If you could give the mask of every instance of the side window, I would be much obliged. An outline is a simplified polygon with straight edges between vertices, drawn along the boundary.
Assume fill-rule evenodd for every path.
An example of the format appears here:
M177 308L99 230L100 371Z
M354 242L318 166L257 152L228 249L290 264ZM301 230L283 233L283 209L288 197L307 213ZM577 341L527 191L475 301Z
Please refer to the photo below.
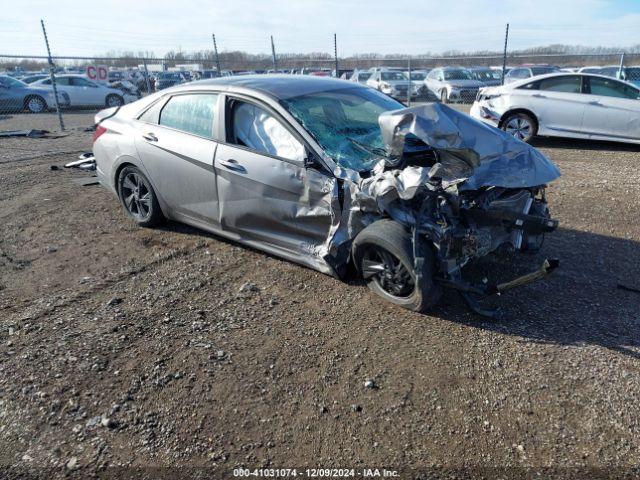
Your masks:
M68 77L59 77L57 78L56 79L56 85L64 86L68 86L72 83L70 83L70 78ZM48 85L52 81L48 80L49 83L47 83Z
M534 81L518 87L518 89L531 90L538 90L539 88L540 82L538 81Z
M230 143L246 147L257 152L290 160L303 162L305 155L305 148L281 122L267 111L253 104L234 100L231 104L231 122L227 126L227 139Z
M557 77L552 77L539 81L539 90L558 92L571 93L581 93L581 78L578 76L561 76Z
M88 80L81 77L72 77L70 78L72 86L87 87L95 87L96 85Z
M164 98L155 103L142 114L137 118L141 121L149 123L157 124L159 120L159 115L161 110L164 105Z
M159 124L168 127L192 134L208 138L213 138L213 127L214 115L218 94L187 94L185 95L178 95L171 97L162 110L160 114Z
M640 91L612 79L608 79L595 77L589 77L590 93L594 95L598 95L610 97L633 99L640 99Z
M43 85L51 85L51 81L52 80L49 79L45 80L42 82L40 83Z

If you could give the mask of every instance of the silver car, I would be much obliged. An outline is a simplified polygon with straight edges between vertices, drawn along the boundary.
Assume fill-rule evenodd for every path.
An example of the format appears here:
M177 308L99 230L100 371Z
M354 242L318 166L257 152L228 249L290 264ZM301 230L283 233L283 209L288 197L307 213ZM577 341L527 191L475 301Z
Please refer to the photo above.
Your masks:
M552 163L532 147L437 102L409 109L395 100L368 87L331 78L283 75L207 79L164 90L131 104L98 112L93 148L99 181L119 198L128 216L142 226L152 227L167 219L183 222L338 277L345 277L350 263L375 293L410 310L422 311L436 304L443 286L460 290L472 308L484 314L469 296L498 293L548 272L555 264L548 262L536 273L510 283L474 285L463 280L461 266L494 250L536 251L545 235L558 224L550 219L544 198L544 184L560 175ZM458 134L450 131L454 124Z
M407 77L404 76L403 72L392 70L375 70L366 82L367 85L380 91L394 98L402 99L406 99L410 83Z
M442 103L455 103L459 102L464 103L473 103L480 88L484 86L483 82L474 79L470 72L464 68L450 67L431 69L424 82L426 87L441 100Z

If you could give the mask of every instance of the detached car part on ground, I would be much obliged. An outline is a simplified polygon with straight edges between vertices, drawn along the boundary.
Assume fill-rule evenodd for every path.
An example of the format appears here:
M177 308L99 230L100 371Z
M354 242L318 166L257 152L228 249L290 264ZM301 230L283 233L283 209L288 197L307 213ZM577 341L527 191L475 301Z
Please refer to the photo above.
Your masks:
M94 147L98 179L120 197L127 213L142 226L152 226L169 217L339 277L345 277L350 261L373 291L394 303L415 311L425 311L438 301L442 287L456 288L477 313L491 314L478 306L476 298L498 293L544 276L558 264L548 260L536 271L507 283L469 283L462 277L463 266L494 251L537 252L546 233L556 230L557 222L550 218L544 193L546 184L561 175L551 161L529 145L439 103L409 108L372 89L331 79L283 76L248 76L203 81L161 92L132 104L98 113Z

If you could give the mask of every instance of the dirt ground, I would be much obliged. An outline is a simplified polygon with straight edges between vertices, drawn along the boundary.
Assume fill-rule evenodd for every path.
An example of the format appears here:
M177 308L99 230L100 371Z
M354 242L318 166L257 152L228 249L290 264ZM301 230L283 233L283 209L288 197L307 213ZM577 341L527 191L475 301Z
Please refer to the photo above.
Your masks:
M230 478L236 468L297 468L298 477L327 476L306 468L353 468L355 477L365 476L367 468L394 471L398 478L636 478L640 473L640 293L617 288L619 283L640 289L640 146L539 139L536 145L557 163L564 175L548 189L549 203L562 228L548 237L536 263L547 257L559 257L562 267L549 278L502 296L504 319L490 320L471 314L457 295L449 293L430 315L414 314L384 302L358 282L347 283L175 223L156 230L139 228L126 218L116 198L99 186L80 186L74 182L88 173L53 169L90 148L90 134L79 130L58 139L0 139L0 478ZM0 130L32 125L37 115L0 119ZM68 121L78 128L91 122L86 112Z

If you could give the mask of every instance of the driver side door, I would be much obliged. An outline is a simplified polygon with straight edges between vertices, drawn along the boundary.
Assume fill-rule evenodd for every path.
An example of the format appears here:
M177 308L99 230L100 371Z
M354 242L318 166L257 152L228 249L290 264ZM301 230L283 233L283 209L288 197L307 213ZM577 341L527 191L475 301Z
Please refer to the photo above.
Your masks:
M255 100L228 96L225 105L225 142L219 144L214 161L219 202L220 223L223 230L237 235L246 240L257 241L279 250L296 255L319 255L319 249L326 241L332 224L333 214L331 200L335 178L320 168L305 166L308 149L292 127L271 108Z

